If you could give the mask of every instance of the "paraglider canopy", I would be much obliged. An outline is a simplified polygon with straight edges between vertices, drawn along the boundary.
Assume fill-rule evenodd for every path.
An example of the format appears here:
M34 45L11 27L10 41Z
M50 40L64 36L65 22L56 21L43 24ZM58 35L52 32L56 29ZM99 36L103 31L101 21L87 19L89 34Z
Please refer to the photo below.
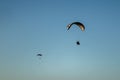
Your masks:
M74 22L72 23L67 26L67 30L69 30L73 24L77 25L83 32L85 29L85 27L82 23L78 22Z
M37 56L42 56L42 54L37 54Z

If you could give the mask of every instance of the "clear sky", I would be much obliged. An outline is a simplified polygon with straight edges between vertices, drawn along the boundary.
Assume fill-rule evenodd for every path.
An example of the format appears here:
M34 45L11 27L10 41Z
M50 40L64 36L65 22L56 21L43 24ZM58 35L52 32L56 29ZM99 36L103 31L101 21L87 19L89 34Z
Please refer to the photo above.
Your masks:
M0 80L120 80L120 0L0 0ZM75 24L68 32L66 26L70 23L75 21L82 22L86 28L86 29L83 33ZM40 58L35 55L42 52L43 56ZM77 46L75 41L79 40L81 44L80 46Z

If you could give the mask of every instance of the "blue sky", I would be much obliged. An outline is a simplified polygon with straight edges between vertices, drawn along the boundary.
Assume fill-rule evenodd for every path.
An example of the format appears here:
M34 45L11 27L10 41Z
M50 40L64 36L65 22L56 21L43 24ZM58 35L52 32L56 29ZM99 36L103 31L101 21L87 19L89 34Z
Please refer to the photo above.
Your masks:
M114 80L119 80L120 78L119 73L120 75L120 68L119 70L120 64L120 30L119 32L120 26L119 27L120 19L120 1L116 0L9 0L0 0L0 80L58 80ZM66 26L70 23L75 21L81 22L85 25L86 29L83 33L77 26L72 27L68 32ZM44 55L40 59L35 54L41 53ZM79 40L82 45L78 46L74 43Z

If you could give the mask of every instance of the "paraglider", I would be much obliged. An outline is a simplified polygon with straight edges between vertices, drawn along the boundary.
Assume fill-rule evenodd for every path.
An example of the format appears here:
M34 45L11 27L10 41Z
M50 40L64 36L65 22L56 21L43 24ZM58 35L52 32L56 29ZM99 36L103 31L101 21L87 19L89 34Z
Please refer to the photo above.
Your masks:
M43 55L41 54L38 54L37 55L39 58L40 60Z
M85 27L82 23L78 22L74 22L72 23L67 26L67 30L69 30L72 26L73 24L77 25L83 32L85 29Z
M74 24L77 25L83 32L85 30L85 26L80 22L73 22L67 25L67 30L69 30ZM75 43L78 45L80 45L80 42L78 41Z
M42 54L37 54L37 56L42 56Z

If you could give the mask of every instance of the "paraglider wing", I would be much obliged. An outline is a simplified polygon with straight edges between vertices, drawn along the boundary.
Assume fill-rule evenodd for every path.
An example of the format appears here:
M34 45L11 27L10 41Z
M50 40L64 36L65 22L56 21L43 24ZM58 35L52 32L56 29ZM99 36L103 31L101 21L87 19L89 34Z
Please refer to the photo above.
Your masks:
M67 26L67 30L69 30L73 24L74 24L80 27L80 28L83 32L85 29L85 27L82 23L78 22L74 22L72 23Z
M37 56L42 56L42 54L37 54Z
M73 24L69 24L67 27L67 30L69 30L72 25Z

